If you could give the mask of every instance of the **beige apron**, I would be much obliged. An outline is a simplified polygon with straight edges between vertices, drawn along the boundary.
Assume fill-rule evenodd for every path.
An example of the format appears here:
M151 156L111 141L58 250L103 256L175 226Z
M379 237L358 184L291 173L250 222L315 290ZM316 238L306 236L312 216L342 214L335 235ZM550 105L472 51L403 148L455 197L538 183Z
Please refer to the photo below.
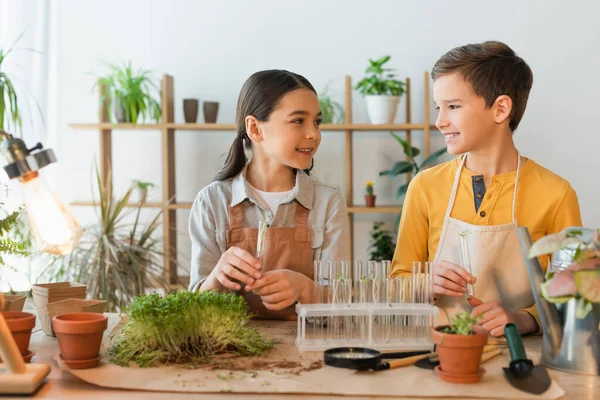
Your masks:
M519 245L516 229L517 225L515 217L515 204L521 164L520 154L518 154L518 163L512 205L512 222L504 225L488 226L473 225L450 217L453 207L466 155L462 159L456 174L434 262L435 266L442 260L451 262L462 266L460 242L460 234L466 230L471 260L472 274L478 279L474 285L474 296L485 302L498 300L506 310L512 312L532 306L534 302L525 265ZM472 308L467 302L467 292L461 297L442 296L436 304L440 307L438 324L447 324L450 317L459 312L467 310L471 312Z
M310 234L310 230L307 226L309 211L296 201L295 227L266 228L265 248L261 261L262 267L261 274L272 270L285 269L293 270L313 279L314 272ZM227 248L236 246L256 256L258 228L243 228L243 202L229 209L230 230L227 231ZM245 298L251 312L261 318L292 320L296 320L295 305L279 311L271 311L266 308L259 296L243 289L237 292Z

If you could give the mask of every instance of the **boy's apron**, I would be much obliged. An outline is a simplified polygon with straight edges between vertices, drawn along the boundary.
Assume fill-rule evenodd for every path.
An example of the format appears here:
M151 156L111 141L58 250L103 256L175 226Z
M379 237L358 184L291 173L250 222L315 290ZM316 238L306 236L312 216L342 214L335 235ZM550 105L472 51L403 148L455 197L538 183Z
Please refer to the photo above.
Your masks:
M274 270L286 269L301 273L313 280L314 271L311 245L310 230L307 225L309 211L296 201L295 227L267 228L264 250L261 261L262 269L261 274ZM258 228L243 228L243 202L233 207L229 207L229 216L230 228L227 232L227 248L236 246L256 256L258 233ZM295 305L279 311L273 311L266 309L260 297L251 292L246 292L242 283L242 288L238 293L244 297L252 313L262 318L296 320Z
M453 207L466 155L462 159L456 174L434 262L435 267L441 260L452 262L462 267L460 240L460 233L467 231L467 238L471 260L472 274L478 279L474 285L474 296L485 302L498 300L505 310L512 312L533 306L534 302L528 276L518 240L516 228L515 207L521 163L519 154L512 205L512 222L504 225L488 226L473 225L450 217ZM437 304L443 312L439 313L438 325L448 324L449 318L461 311L471 311L472 307L467 302L467 296L466 291L463 297L441 296Z

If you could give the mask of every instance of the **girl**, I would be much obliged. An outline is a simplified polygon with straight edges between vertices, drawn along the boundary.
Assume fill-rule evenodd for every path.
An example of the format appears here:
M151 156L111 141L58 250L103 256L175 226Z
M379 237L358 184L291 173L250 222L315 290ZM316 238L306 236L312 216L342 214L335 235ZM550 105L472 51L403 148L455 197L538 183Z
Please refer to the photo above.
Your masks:
M255 73L243 85L237 104L237 134L223 168L216 176L214 182L200 191L194 202L189 220L192 251L190 290L233 290L244 296L252 312L261 318L295 319L294 303L313 303L313 261L322 259L339 260L349 259L349 232L346 205L338 189L320 182L310 176L315 154L321 141L320 125L321 113L316 91L303 76L283 70L268 70ZM259 221L267 221L265 249L259 261L256 257ZM244 147L251 150L252 156L248 163Z

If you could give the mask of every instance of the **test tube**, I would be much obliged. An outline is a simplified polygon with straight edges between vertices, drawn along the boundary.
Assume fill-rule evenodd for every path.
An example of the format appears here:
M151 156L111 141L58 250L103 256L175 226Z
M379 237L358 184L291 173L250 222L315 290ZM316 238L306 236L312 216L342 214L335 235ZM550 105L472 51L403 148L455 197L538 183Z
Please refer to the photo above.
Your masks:
M463 267L468 273L472 275L471 261L470 256L467 236L469 232L468 231L464 231L460 233L460 241L462 260ZM467 281L467 294L469 298L475 296L473 284Z

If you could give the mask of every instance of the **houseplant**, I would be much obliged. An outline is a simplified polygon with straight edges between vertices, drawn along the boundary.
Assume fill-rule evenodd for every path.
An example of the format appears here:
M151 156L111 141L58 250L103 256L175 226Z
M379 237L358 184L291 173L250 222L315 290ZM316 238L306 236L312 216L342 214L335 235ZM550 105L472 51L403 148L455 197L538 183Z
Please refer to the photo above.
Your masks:
M447 149L443 148L437 151L432 154L419 164L413 159L419 155L420 155L420 149L412 146L406 141L393 132L389 132L392 137L402 146L403 152L406 156L406 160L399 161L394 164L391 169L378 172L380 176L388 176L390 179L400 175L409 173L415 175L422 170L434 164L442 155L446 153ZM397 189L396 198L400 200L406 193L408 188L409 182L406 182ZM398 227L401 214L400 212L396 220L395 226Z
M582 237L584 232L580 229L568 228L558 233L542 237L531 246L528 256L532 258L562 250L574 249L570 265L561 271L548 273L546 281L540 287L541 295L548 301L554 303L565 303L573 299L577 302L576 316L581 319L585 318L594 307L600 307L600 229L595 230L592 241L585 241Z
M367 181L365 184L365 192L366 190L365 199L366 207L375 207L376 194L375 196L374 194L373 185L373 181Z
M79 244L70 255L51 257L42 275L49 281L64 281L89 282L87 292L89 298L106 301L107 312L122 310L132 302L136 296L144 293L147 289L158 288L168 291L170 287L163 277L163 262L164 254L161 238L155 237L165 205L148 224L144 224L139 220L143 204L139 203L131 208L126 208L135 186L131 185L122 197L115 199L112 182L112 176L109 172L104 184L97 170L96 177L99 196L99 219L98 223L85 227ZM134 211L132 224L125 222L130 213L126 210Z
M405 83L397 79L393 69L384 67L384 65L392 58L388 55L375 60L369 59L369 65L365 71L366 77L359 81L355 88L359 93L364 94L371 123L376 124L386 124L394 121L399 101L401 96L404 92Z
M370 260L376 261L391 260L393 259L395 248L393 237L390 231L383 229L383 222L375 221L372 230L370 233L371 238L370 245Z
M329 83L328 83L322 93L318 94L320 107L322 115L322 123L327 124L340 124L344 122L345 115L345 111L342 105L334 100L331 96L329 92Z
M274 342L262 337L256 329L245 327L251 316L243 297L236 294L213 291L196 292L181 291L162 297L156 293L137 297L126 311L128 321L114 337L109 353L111 361L119 365L128 366L132 361L141 367L150 367L161 363L170 364L195 364L209 361L211 357L223 353L236 355L259 356L273 348Z
M438 372L442 379L450 382L463 383L470 383L479 381L482 374L480 367L481 356L488 339L488 333L481 327L475 324L479 318L472 318L468 312L463 312L455 315L451 318L450 325L444 326L439 326L433 329L432 334L433 340L437 347L437 352L440 359L440 366Z
M158 123L161 117L161 107L159 102L153 97L158 88L151 78L150 71L141 69L134 71L131 62L121 65L107 64L109 71L107 75L99 78L95 86L99 84L105 86L105 91L100 102L106 104L107 108L113 110L117 122L129 122L136 124L138 120L151 119Z

